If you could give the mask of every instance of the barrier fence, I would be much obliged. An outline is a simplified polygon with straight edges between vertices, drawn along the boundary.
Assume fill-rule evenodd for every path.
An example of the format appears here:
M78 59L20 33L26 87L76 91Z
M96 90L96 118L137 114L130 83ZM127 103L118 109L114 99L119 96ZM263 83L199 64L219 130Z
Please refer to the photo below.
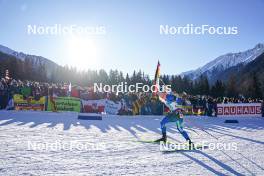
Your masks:
M28 97L24 99L23 95L17 94L16 93L13 97L14 103L14 109L17 110L26 110L47 111L67 111L82 112L93 113L91 112L97 113L118 114L119 110L121 109L121 105L120 102L118 103L105 99L97 100L83 100L79 98L71 97L52 97L44 96L39 98L39 100L36 100L32 97Z
M127 106L120 102L115 102L107 99L93 100L83 100L79 98L71 97L50 97L46 96L40 97L37 100L32 97L23 98L23 95L17 94L13 95L14 107L15 110L25 110L48 111L69 111L90 113L94 113L119 114L126 114L126 111L131 111L131 114L136 115L141 115L139 114L148 115L155 115L154 111L150 110L156 108L155 106L154 108L149 105L144 104L144 102L140 102L136 101L133 103L131 108L127 108ZM216 109L214 109L215 113L218 117L232 117L236 116L243 117L261 117L262 115L263 108L261 103L231 103L229 104L217 104ZM208 115L207 112L209 110L201 106L195 106L190 105L186 106L183 106L187 115ZM168 113L168 109L164 106L160 115ZM142 114L143 110L149 113L147 114Z

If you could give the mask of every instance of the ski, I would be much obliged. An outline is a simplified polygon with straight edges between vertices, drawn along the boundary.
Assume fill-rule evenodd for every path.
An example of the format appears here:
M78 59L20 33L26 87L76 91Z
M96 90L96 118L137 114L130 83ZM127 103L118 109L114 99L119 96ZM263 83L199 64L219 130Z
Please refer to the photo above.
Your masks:
M160 144L160 141L152 140L136 140L136 142L143 143L149 143L156 144ZM170 144L175 144L175 142L169 141L166 142Z

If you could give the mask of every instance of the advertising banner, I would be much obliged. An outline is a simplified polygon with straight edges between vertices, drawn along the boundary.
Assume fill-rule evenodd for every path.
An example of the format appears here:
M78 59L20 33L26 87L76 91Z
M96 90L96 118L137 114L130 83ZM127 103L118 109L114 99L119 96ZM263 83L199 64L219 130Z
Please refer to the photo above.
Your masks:
M103 99L99 100L82 100L83 110L84 112L89 113L100 113L105 111L105 100Z
M50 97L48 101L48 106L47 110L49 111L53 111L54 107L53 109L54 105L56 109L58 111L71 111L80 112L81 110L81 102L79 98L71 97L53 97L51 101Z
M91 113L98 113L105 112L107 114L118 114L118 113L121 108L121 103L116 103L112 101L105 99L101 99L99 100L82 100L83 108L84 112Z
M217 116L220 117L235 117L233 116L242 117L260 117L262 116L261 107L261 103L235 103L233 104L217 104Z
M25 99L24 100L23 95L17 94L16 93L13 97L14 101L15 110L33 110L44 111L45 109L45 100L46 100L44 96L37 100L34 99L34 97L29 97Z

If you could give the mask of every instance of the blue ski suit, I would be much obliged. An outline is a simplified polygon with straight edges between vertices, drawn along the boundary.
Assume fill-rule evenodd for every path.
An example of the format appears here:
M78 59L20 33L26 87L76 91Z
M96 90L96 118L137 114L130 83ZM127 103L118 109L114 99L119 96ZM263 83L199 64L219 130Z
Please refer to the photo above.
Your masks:
M170 122L176 122L176 126L181 135L187 140L191 140L190 139L186 131L183 130L183 116L182 112L176 111L172 111L174 112L170 112L167 116L164 117L160 123L162 132L162 134L166 134L166 124Z

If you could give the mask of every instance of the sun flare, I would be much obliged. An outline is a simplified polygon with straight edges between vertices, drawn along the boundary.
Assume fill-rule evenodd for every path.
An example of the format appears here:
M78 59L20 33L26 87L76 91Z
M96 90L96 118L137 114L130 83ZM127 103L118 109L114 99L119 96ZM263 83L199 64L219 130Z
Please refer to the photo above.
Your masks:
M77 67L79 69L89 69L87 68L93 69L99 64L98 57L97 58L98 54L97 48L95 43L92 39L88 38L84 38L75 36L73 37L71 37L67 42L68 47L66 52L68 53L69 61L69 65Z

